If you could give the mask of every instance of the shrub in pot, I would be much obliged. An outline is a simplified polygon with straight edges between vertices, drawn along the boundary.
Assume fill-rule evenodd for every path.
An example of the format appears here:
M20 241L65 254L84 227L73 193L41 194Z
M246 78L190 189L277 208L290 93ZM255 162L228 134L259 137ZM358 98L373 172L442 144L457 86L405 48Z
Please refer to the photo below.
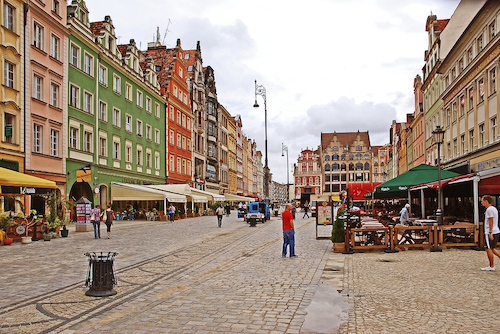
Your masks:
M345 247L345 223L347 219L345 215L345 207L341 207L338 211L333 226L331 239L335 246L336 251L343 251Z

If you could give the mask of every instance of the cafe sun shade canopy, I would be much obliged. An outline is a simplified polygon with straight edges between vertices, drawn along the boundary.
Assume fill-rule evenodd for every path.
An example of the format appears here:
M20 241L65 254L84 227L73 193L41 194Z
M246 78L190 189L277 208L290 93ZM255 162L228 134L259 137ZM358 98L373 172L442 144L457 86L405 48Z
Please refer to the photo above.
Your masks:
M380 185L375 188L374 198L408 198L408 189L413 186L433 182L438 180L438 167L424 164L418 166L411 169L405 173ZM441 169L441 179L446 179L460 176L460 174Z
M21 187L43 188L56 189L58 188L55 182L36 177L18 172L0 167L0 186Z

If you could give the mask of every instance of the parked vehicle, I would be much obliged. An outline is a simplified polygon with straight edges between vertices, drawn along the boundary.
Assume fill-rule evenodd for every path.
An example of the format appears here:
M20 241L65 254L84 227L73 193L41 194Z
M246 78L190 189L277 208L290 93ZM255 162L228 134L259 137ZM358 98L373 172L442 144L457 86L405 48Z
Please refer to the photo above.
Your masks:
M245 215L244 220L245 218L245 222L252 224L250 225L254 225L258 222L264 223L265 222L269 219L270 219L270 211L268 205L264 202L253 202L248 204L248 211Z

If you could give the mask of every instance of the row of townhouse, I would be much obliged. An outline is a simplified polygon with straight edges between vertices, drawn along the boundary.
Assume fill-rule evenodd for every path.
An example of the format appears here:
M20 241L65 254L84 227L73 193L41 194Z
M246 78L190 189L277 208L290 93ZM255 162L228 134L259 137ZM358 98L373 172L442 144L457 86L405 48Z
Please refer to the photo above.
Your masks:
M500 138L497 125L500 114L500 106L497 99L497 92L500 88L497 79L497 74L500 63L500 40L498 34L498 26L500 22L500 2L491 0L466 1L462 0L450 19L440 20L434 15L428 16L426 23L429 44L424 56L423 78L417 75L414 81L415 103L415 110L407 116L406 122L398 123L394 121L391 127L390 142L392 156L389 171L390 177L396 177L409 169L422 163L437 164L438 153L437 146L433 141L432 132L439 126L446 132L440 153L442 166L460 172L478 172L488 169L500 167Z
M141 52L133 39L126 45L120 45L110 15L99 22L90 22L88 9L84 0L72 0L69 5L59 0L1 0L2 22L0 29L3 84L0 88L1 99L0 120L0 166L55 181L61 193L72 200L84 196L103 206L109 203L111 182L144 184L184 183L197 188L217 193L229 193L257 197L263 194L262 156L255 143L243 134L241 116L232 116L217 99L214 70L210 66L203 67L200 42L195 50L183 50L179 39L174 48L167 48L158 41L148 44L147 50ZM43 197L34 195L31 199L31 208L43 210Z

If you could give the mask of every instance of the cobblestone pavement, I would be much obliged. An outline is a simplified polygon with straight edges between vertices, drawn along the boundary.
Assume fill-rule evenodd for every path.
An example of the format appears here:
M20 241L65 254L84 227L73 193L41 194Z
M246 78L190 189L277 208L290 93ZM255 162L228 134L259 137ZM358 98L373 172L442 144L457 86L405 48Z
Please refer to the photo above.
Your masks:
M482 272L479 268L487 265L486 253L474 250L456 249L446 249L441 253L433 253L428 251L416 250L387 254L380 252L354 254L345 256L344 289L343 294L348 298L350 306L348 321L342 324L339 333L500 333L500 272ZM496 257L497 269L500 269L500 260Z
M0 247L0 333L224 333L500 333L500 297L500 272L481 272L479 268L486 265L486 253L462 249L446 249L441 253L417 250L388 254L381 252L358 253L351 255L333 254L329 240L316 240L313 220L300 217L297 222L297 259L281 258L281 224L278 218L252 229L234 215L224 219L222 228L217 228L216 217L191 218L174 222L115 222L111 239L93 239L93 232L77 233L72 228L69 238ZM117 251L115 270L118 280L117 295L105 298L86 297L84 284L88 263L83 253L88 251Z
M204 217L180 220L173 223L161 222L115 222L111 239L93 239L93 232L70 232L70 238L59 238L49 242L39 241L26 245L18 244L0 247L0 327L0 333L204 333L214 332L240 333L299 333L306 316L305 310L311 302L331 251L331 241L315 239L314 222L310 219L297 219L297 258L281 258L282 237L280 220L275 218L252 229L234 214L224 219L222 228L217 228L216 217ZM84 295L84 281L87 269L87 258L82 254L88 251L116 251L115 268L118 280L117 295L105 298L88 297Z

